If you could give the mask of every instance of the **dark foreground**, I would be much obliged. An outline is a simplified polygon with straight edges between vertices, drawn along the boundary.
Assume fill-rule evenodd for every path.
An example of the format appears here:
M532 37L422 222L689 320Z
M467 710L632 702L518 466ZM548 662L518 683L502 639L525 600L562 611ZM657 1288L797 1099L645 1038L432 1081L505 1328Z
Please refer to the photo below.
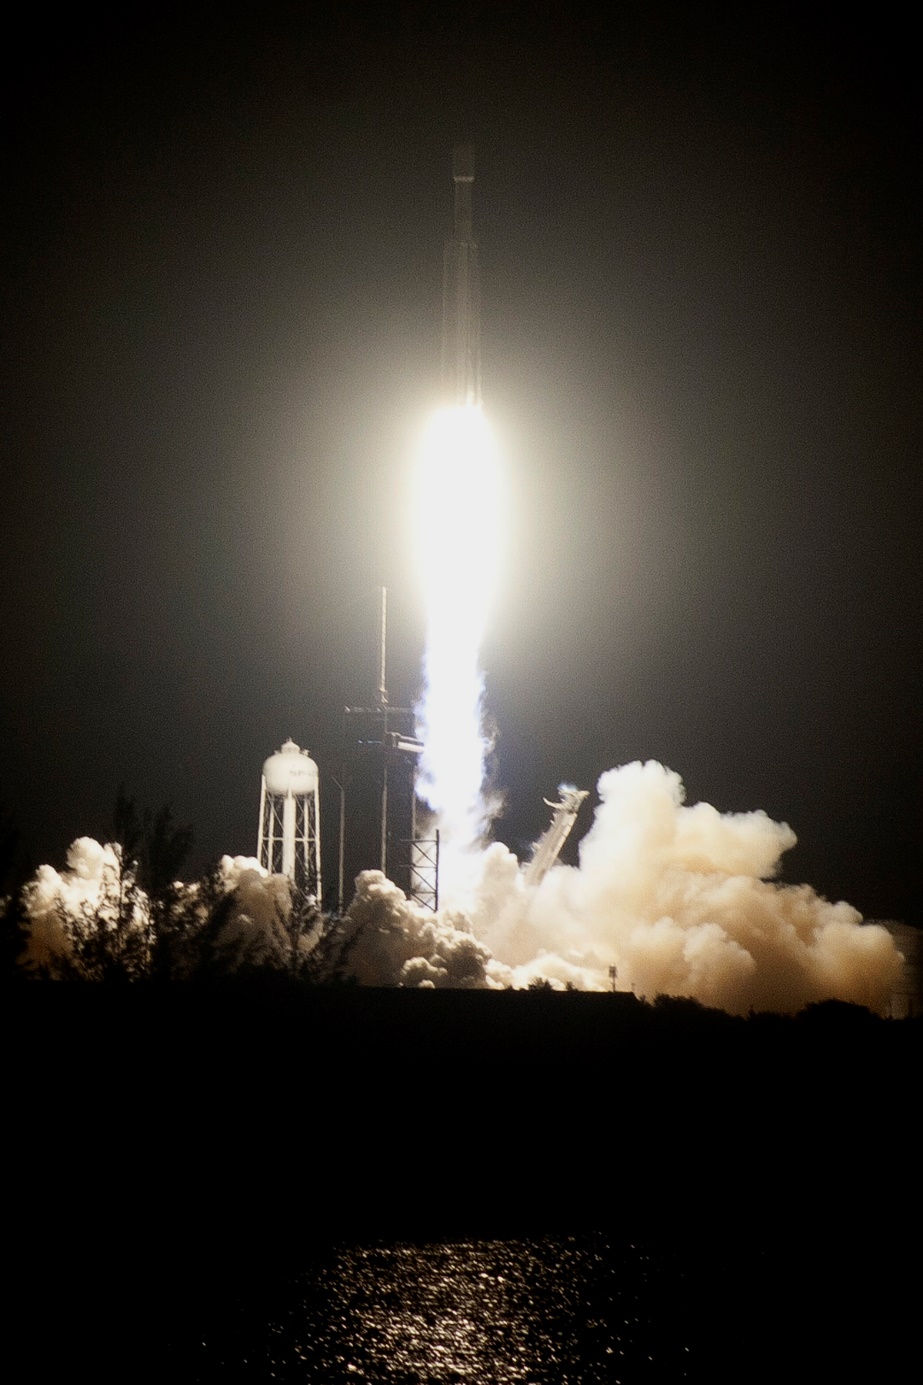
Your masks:
M919 1026L878 1023L859 1012L819 1015L804 1021L736 1021L678 1006L655 1010L613 997L500 993L144 991L30 986L13 998L8 1091L12 1161L6 1196L15 1269L11 1348L24 1353L34 1380L87 1365L98 1379L334 1379L331 1365L309 1350L272 1370L261 1342L282 1313L315 1313L308 1343L332 1332L348 1257L378 1253L381 1284L400 1247L417 1246L400 1264L427 1265L432 1245L470 1247L451 1263L493 1254L485 1245L530 1247L505 1278L536 1284L537 1315L546 1317L536 1264L551 1271L570 1246L573 1282L586 1278L580 1303L610 1284L610 1306L638 1287L642 1253L658 1268L644 1291L663 1350L630 1379L844 1378L860 1365L881 1376L917 1345L912 1320L920 1252L918 1155ZM442 1380L433 1356L424 1375L368 1351L348 1379ZM559 1368L541 1352L543 1380L622 1379L618 1374L582 1374L564 1345ZM412 1294L405 1274L384 1297L383 1321L397 1322ZM585 1318L600 1324L593 1352L612 1327L599 1300ZM690 1372L678 1373L675 1351L693 1344ZM426 1273L418 1270L413 1291L426 1300ZM585 1274L591 1253L600 1256L596 1278ZM446 1290L443 1317L459 1296Z

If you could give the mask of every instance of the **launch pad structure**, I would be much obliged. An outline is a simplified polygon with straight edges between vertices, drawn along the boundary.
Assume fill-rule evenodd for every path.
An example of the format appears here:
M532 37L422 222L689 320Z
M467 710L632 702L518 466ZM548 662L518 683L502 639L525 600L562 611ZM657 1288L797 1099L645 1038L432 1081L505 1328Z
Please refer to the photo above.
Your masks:
M338 884L338 909L342 914L345 898L347 796L354 807L350 817L353 864L361 869L377 868L402 889L410 900L434 911L438 906L439 833L431 838L419 838L417 829L416 766L424 745L416 736L415 709L390 705L387 687L387 588L378 588L378 650L376 690L371 706L345 706L343 712L341 778L337 781L340 793Z

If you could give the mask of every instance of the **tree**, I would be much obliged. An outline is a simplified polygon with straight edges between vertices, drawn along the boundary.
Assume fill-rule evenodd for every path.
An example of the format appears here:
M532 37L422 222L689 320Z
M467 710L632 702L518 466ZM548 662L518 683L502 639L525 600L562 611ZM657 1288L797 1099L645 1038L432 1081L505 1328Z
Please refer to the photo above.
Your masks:
M145 812L141 843L140 878L146 894L150 943L150 974L154 979L169 980L181 975L191 933L195 933L196 914L189 907L190 888L179 880L193 843L193 833L191 827L175 825L170 807L165 805L155 814Z
M280 919L283 933L287 941L286 971L294 979L314 980L315 965L311 960L321 941L323 934L322 916L316 899L292 883L288 913Z

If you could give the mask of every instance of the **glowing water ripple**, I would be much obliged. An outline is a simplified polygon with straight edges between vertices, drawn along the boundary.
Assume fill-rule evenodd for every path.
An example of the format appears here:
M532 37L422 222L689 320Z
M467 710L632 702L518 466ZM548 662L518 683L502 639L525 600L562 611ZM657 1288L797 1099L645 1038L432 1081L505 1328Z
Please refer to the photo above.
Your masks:
M685 1379L693 1358L674 1310L681 1295L674 1281L665 1295L664 1285L678 1270L639 1247L613 1243L601 1237L547 1237L531 1240L382 1245L338 1249L298 1279L286 1308L268 1325L264 1343L250 1347L246 1363L227 1361L228 1378L341 1383L396 1382L400 1385L460 1385L464 1382L504 1385L579 1385L592 1382L626 1385L644 1381Z

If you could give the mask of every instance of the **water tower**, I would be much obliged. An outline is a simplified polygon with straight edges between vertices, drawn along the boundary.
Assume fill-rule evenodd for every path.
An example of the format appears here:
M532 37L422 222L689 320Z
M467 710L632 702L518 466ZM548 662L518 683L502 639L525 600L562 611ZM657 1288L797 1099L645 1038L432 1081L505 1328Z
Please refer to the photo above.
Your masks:
M318 766L305 751L290 739L264 763L262 777L258 850L259 863L270 872L287 876L300 891L319 901L321 895Z

